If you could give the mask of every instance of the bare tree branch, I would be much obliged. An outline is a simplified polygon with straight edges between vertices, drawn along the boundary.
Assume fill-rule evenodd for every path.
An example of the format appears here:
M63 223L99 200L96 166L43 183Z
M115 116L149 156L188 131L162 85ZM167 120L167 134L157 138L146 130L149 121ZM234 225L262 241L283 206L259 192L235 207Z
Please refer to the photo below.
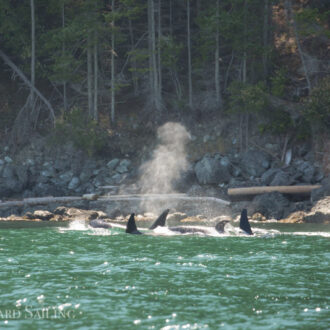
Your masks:
M41 93L35 86L33 86L29 80L21 70L11 61L9 57L0 50L0 56L3 60L23 81L29 88L33 90L36 94L44 103L47 107L50 113L50 116L53 124L54 126L55 120L55 113L53 108L50 103Z

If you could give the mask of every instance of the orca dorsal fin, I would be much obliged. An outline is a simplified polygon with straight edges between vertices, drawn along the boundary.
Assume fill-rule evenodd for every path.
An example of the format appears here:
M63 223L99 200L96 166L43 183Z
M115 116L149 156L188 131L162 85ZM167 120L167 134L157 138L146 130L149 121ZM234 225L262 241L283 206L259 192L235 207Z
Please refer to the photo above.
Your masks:
M253 235L249 221L247 215L247 210L245 209L243 209L241 213L240 222L240 229L241 229L247 233L247 234L252 235Z
M130 217L127 223L126 229L126 233L133 234L141 234L137 229L137 227L135 221L135 215L133 212L130 216Z
M154 229L159 226L162 227L164 227L166 222L166 219L170 210L168 209L167 209L162 212L162 213L149 228L150 230Z
M220 233L224 233L224 228L226 224L230 222L229 220L222 220L220 221L216 224L215 229Z

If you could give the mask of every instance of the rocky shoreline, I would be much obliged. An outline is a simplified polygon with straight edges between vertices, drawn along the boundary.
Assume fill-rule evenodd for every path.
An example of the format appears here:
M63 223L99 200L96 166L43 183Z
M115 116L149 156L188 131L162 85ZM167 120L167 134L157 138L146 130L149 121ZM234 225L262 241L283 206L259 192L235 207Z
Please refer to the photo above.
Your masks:
M66 222L78 220L87 222L97 219L101 219L106 222L113 223L126 223L128 215L122 215L118 209L110 215L103 211L94 209L87 209L72 207L58 206L51 211L44 209L39 209L37 206L35 211L28 211L21 215L12 214L7 217L0 217L0 222L5 221L21 221L46 222ZM317 223L330 224L330 211L329 207L330 203L330 197L325 197L317 202L315 206L308 212L302 211L297 211L290 214L287 218L278 220L281 223ZM221 215L210 219L202 214L194 215L189 215L183 212L170 212L168 218L168 222L173 224L178 223L192 224L196 223L213 224L221 220L225 220L234 221L238 219L238 216ZM150 223L156 219L157 215L152 213L136 214L136 220ZM262 222L267 222L267 219L261 213L254 213L249 219Z
M232 202L222 213L232 219L236 217L242 208L247 208L250 218L259 220L274 219L284 222L305 222L326 223L330 221L330 177L323 173L322 168L314 159L312 153L306 148L302 148L297 151L295 156L284 164L264 151L253 149L240 154L236 153L229 153L225 155L218 153L205 155L197 161L190 162L190 168L174 182L175 192L184 193L188 196L208 196L229 200L226 189L238 187L296 185L319 184L321 188L313 190L310 196L290 196L276 192L269 193L255 196L252 200ZM53 149L43 142L38 141L31 144L13 157L9 153L9 148L5 147L0 154L0 202L16 199L30 198L44 196L81 196L85 194L105 195L117 193L121 194L134 193L142 193L138 183L139 171L142 160L131 157L104 159L93 159L76 150L71 144ZM25 207L14 207L0 208L0 214L1 220L10 220L63 221L72 220L72 216L62 218L55 211L61 204L42 206L37 205L33 208ZM120 212L120 205L110 206L105 207L93 202L84 200L69 205L79 208L83 213L90 212L82 210L97 210L92 212L105 212L111 219L115 212ZM35 212L38 207L40 211L46 209L55 215L47 219L38 217L28 212ZM179 207L172 211L180 211ZM195 217L197 214L187 214ZM127 215L122 211L121 216Z

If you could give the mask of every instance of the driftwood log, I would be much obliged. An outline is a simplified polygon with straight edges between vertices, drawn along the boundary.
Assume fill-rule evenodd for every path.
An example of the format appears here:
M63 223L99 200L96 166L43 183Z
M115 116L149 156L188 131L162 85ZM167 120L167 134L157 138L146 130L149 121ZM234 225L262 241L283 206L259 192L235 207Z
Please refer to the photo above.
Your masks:
M205 201L212 202L224 205L229 205L230 202L220 199L212 197L198 197L188 196L184 194L136 194L118 195L100 196L96 194L87 194L82 196L75 196L53 197L54 196L42 197L28 198L21 200L16 200L0 202L0 208L17 207L22 207L27 206L47 204L54 203L61 203L65 204L83 200L89 200L112 201L131 201L158 200L180 200L198 202L203 202Z
M259 186L255 187L233 188L229 188L228 191L228 195L231 196L242 196L255 195L273 192L278 192L286 194L309 194L314 189L320 188L322 186L318 185L302 185L298 186Z

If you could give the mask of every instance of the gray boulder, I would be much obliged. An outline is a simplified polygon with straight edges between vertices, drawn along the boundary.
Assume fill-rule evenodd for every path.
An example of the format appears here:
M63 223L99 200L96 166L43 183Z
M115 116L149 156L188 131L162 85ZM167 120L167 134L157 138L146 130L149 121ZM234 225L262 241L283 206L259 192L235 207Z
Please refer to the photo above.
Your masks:
M243 172L244 173L248 176L259 177L270 167L270 157L266 154L260 151L254 150L249 150L244 153L241 158L240 165L241 168Z
M94 162L90 160L86 160L82 169L79 174L79 179L82 183L86 183L90 181L93 177L99 173L94 174L94 171L96 171L97 164Z
M292 184L292 180L288 174L283 171L279 170L275 175L271 182L270 181L270 186L281 186L288 185Z
M60 175L59 176L60 181L64 183L65 184L69 184L69 183L72 179L73 178L73 174L72 171L68 171L66 172L65 172Z
M262 174L261 179L261 183L264 185L269 185L273 180L276 175L280 170L279 169L271 168Z
M4 167L2 175L1 184L2 188L1 189L4 194L10 195L14 193L18 193L22 191L23 187L23 185L19 180L15 172L15 167L11 164L13 163L9 163Z
M197 179L200 184L211 184L228 183L230 179L230 165L229 161L227 157L218 157L220 156L213 157L208 155L203 157L200 161L197 162L194 168Z
M107 166L110 171L112 171L116 168L120 161L120 160L116 158L112 160L107 163Z
M310 162L298 159L294 163L294 165L298 173L300 173L301 177L301 180L305 183L312 183L313 181L314 175L316 174L316 170L315 168Z
M313 223L330 223L330 196L327 196L317 202L308 214L304 217L304 221L306 222Z
M19 165L18 167L17 165L15 171L18 179L22 186L25 187L27 186L29 180L28 167L24 165Z
M283 218L286 214L286 210L289 206L289 200L282 194L278 192L269 193L256 196L253 200L252 207L254 213L258 212L265 216L268 219L272 218L279 219Z
M70 182L68 186L68 189L73 190L77 189L80 184L80 181L78 177L73 177Z
M4 162L1 158L0 161L0 175L1 177L4 165Z
M329 176L322 180L322 185L320 188L312 190L311 195L311 201L314 202L315 202L323 198L323 197L330 196L330 176Z
M121 174L126 173L129 171L129 167L131 166L131 161L127 159L123 159L116 168L116 172L117 172Z

